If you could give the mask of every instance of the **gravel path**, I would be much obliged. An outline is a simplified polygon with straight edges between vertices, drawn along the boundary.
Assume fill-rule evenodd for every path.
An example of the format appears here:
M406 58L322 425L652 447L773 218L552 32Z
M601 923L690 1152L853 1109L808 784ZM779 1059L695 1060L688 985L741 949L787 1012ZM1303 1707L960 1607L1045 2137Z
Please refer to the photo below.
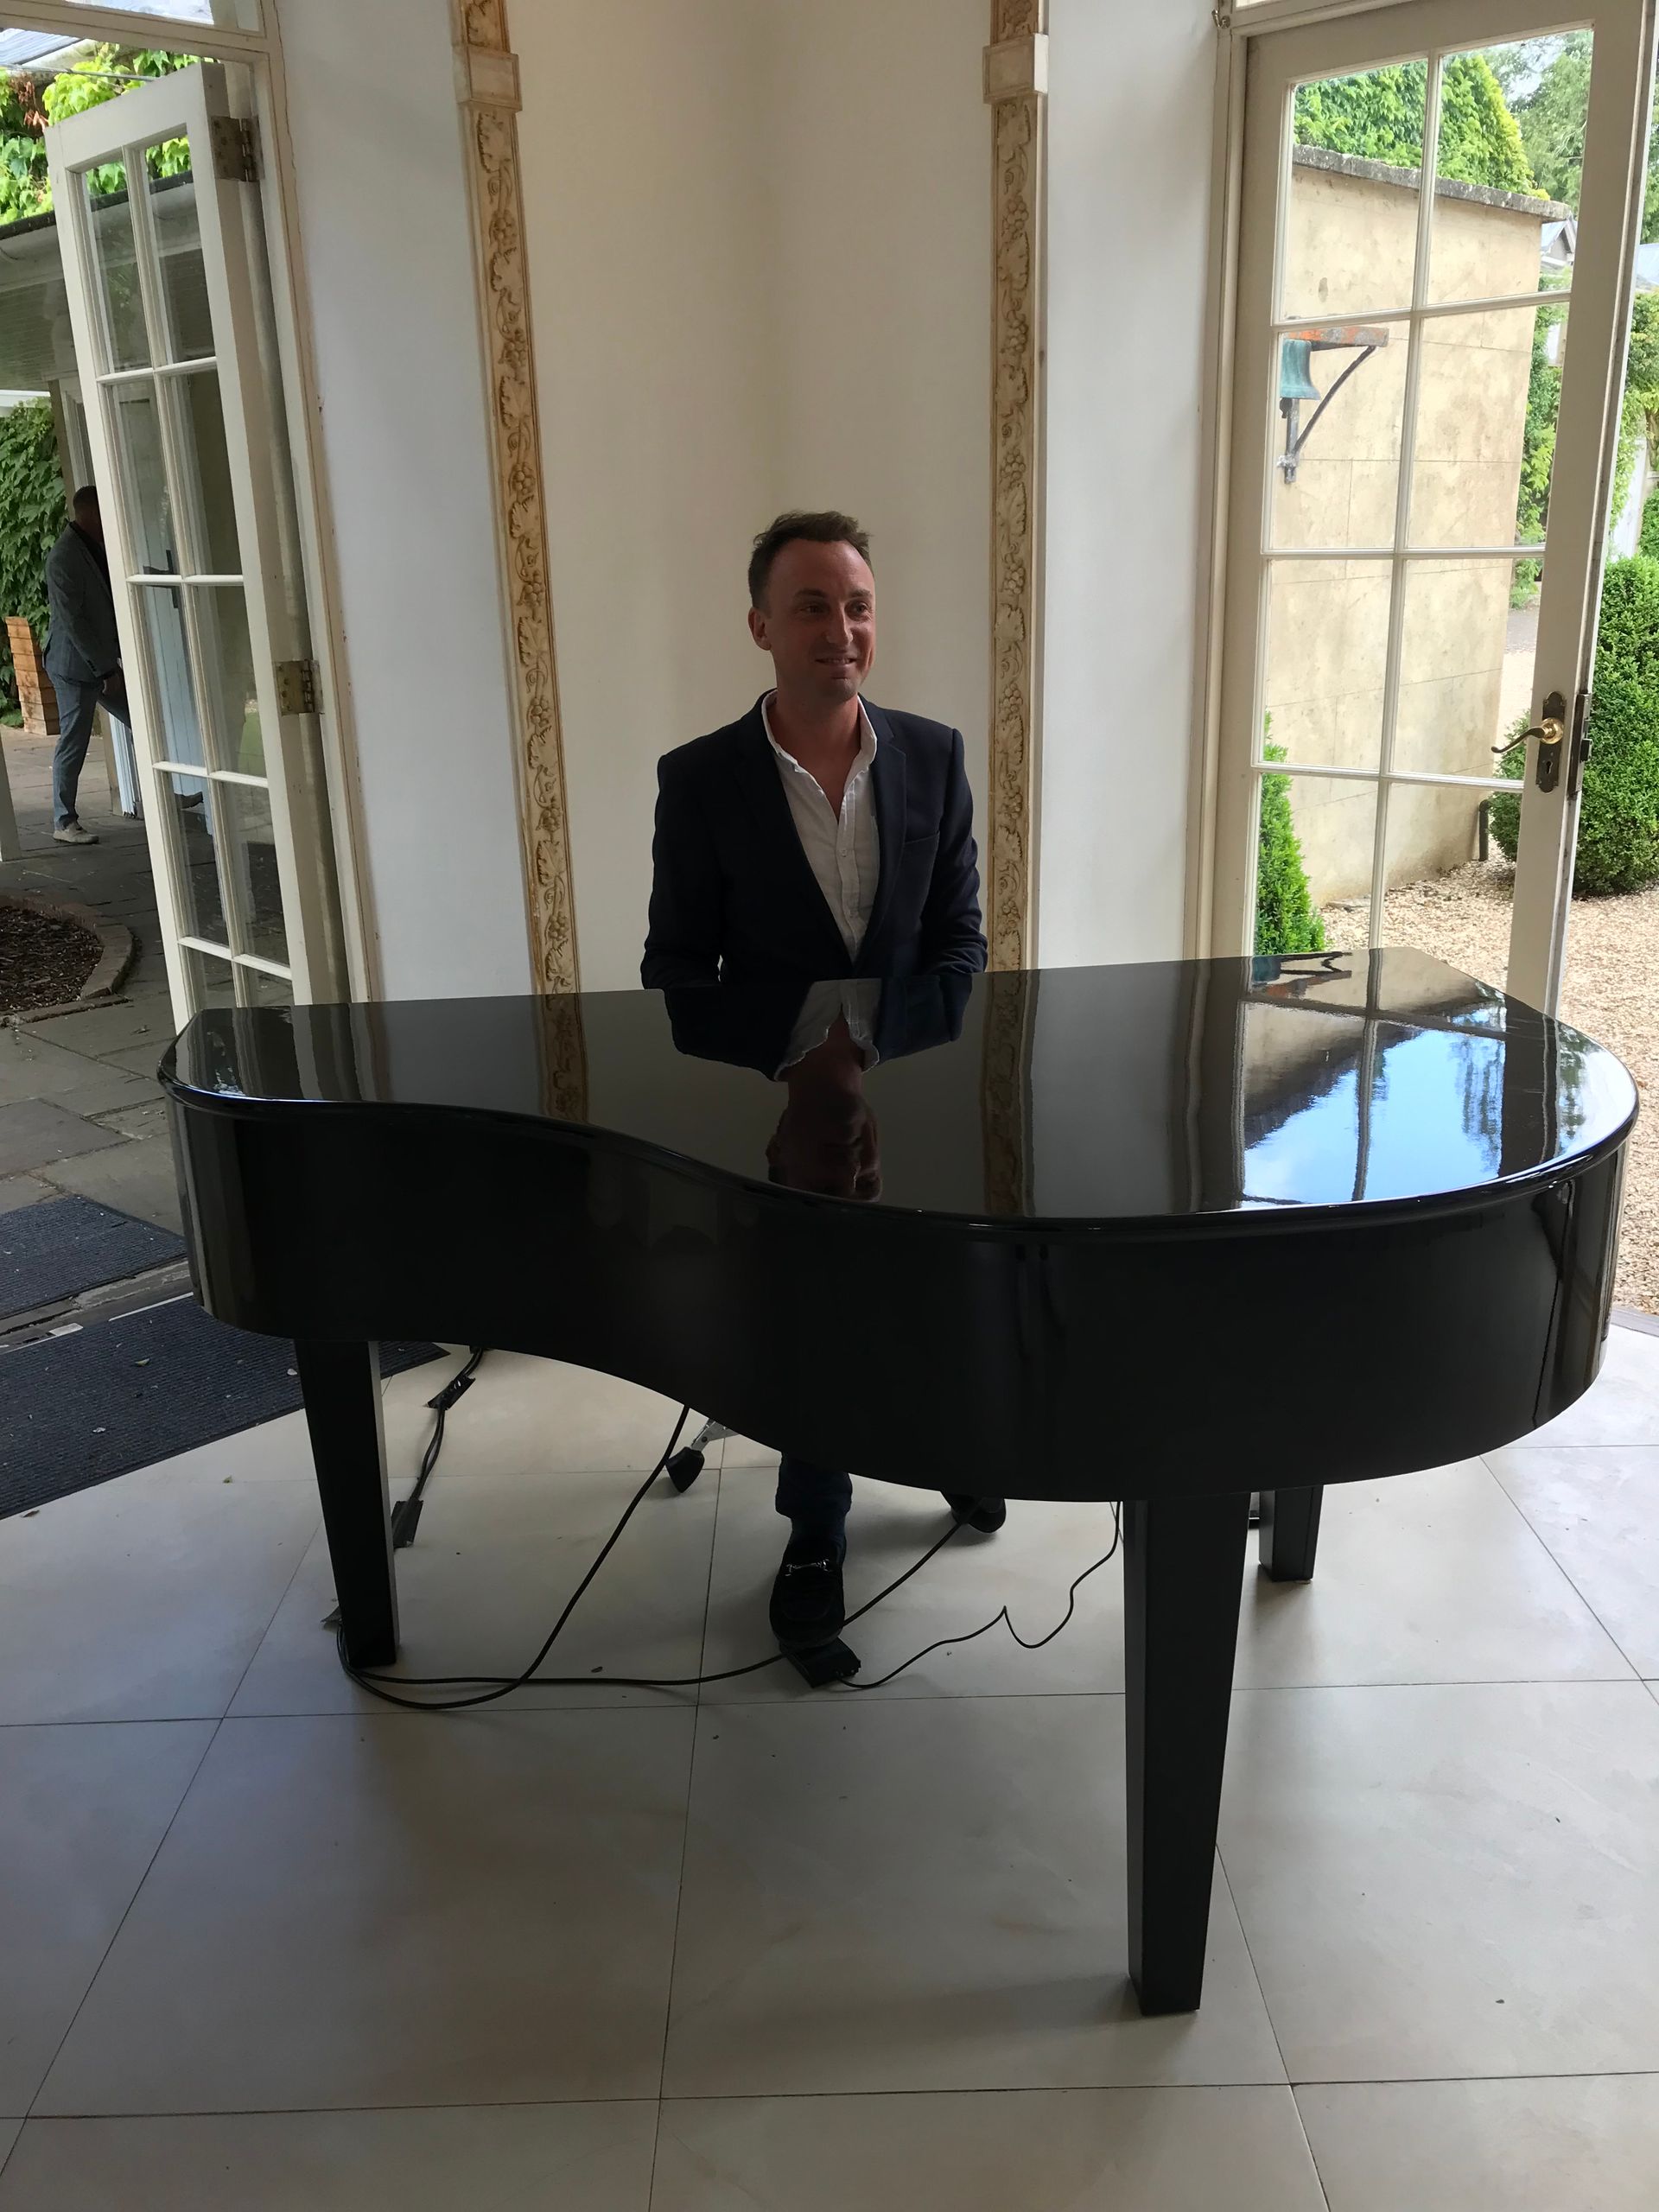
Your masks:
M1573 900L1561 1013L1566 1019L1618 1054L1636 1078L1643 1103L1629 1154L1616 1303L1659 1313L1659 886L1639 893ZM1507 862L1478 863L1391 892L1385 901L1385 943L1415 946L1483 980L1502 983L1507 962L1513 869ZM1335 909L1325 917L1332 942L1352 934L1354 916Z

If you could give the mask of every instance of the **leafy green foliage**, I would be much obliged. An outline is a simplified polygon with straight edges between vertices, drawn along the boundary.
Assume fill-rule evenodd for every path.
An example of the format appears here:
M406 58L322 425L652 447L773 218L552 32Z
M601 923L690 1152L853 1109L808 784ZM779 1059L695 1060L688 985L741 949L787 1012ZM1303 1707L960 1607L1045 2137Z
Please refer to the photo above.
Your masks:
M156 78L194 65L196 58L158 50L124 48L108 43L94 46L69 67L40 83L23 71L0 79L0 225L50 211L53 204L43 134L46 125L103 104L131 89L129 78ZM190 167L188 141L175 137L149 149L146 158L150 175L159 177L187 172ZM92 191L104 195L122 189L126 181L118 164L108 162L91 171Z
M1495 52L1489 57L1520 129L1522 143L1539 187L1550 196L1579 207L1593 36L1587 29L1525 41ZM1659 115L1656 111L1648 148L1646 203L1641 235L1644 242L1659 238Z
M51 407L46 400L24 401L0 416L0 615L26 614L43 639L47 617L44 575L47 553L65 524L66 507ZM0 701L7 709L16 705L16 687L10 649L3 628L0 626Z
M1642 556L1659 560L1659 486L1649 493L1644 505L1637 551Z
M1297 88L1294 130L1296 143L1412 168L1421 167L1427 79L1425 63L1416 62L1376 69L1361 75L1312 81ZM1442 82L1438 173L1446 178L1524 194L1536 189L1521 133L1496 76L1482 54L1466 53L1448 60Z
M1589 896L1636 891L1659 880L1659 560L1640 556L1610 563L1604 579L1591 714L1587 727L1592 749L1584 770L1574 893ZM1490 812L1491 832L1506 855L1514 858L1518 840L1519 796L1494 794ZM1503 759L1503 773L1519 776L1525 754L1518 747Z
M1261 777L1255 949L1258 954L1291 955L1324 950L1325 937L1322 921L1313 906L1300 847L1294 828L1288 778L1281 773ZM1264 749L1268 760L1283 760L1286 748L1268 743Z

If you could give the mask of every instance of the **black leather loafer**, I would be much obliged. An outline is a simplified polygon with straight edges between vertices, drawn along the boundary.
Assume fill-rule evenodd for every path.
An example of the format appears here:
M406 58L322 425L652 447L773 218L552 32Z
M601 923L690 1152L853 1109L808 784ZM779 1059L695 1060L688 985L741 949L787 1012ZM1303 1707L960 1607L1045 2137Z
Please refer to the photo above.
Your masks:
M833 1641L838 1635L845 1618L841 1551L826 1550L821 1543L803 1543L791 1540L786 1549L772 1591L769 1611L772 1630L781 1649L806 1650Z
M1003 1527L1007 1516L1006 1502L1001 1498L972 1497L963 1494L942 1493L957 1521L982 1533L993 1533Z

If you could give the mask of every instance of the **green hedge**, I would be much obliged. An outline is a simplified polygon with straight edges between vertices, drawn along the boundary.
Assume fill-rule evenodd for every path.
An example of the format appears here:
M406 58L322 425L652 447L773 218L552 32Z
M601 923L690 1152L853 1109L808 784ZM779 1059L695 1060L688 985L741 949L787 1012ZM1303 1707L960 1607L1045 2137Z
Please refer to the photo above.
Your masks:
M1592 747L1584 772L1574 882L1575 893L1589 896L1637 891L1659 880L1659 559L1639 556L1610 563L1604 580L1588 735ZM1513 860L1518 841L1519 799L1496 793L1491 802L1491 829L1502 850ZM1525 754L1518 748L1504 757L1505 772L1518 772Z
M1301 849L1293 825L1288 777L1279 773L1262 776L1258 840L1255 937L1257 954L1292 955L1324 950L1325 944L1322 921L1313 906ZM1263 748L1268 760L1283 760L1285 748L1269 744Z
M1638 543L1638 552L1643 556L1659 560L1659 487L1650 491L1644 505Z
M66 521L66 500L49 401L44 399L22 402L0 416L0 615L27 614L43 640L47 620L44 572L47 555ZM9 643L0 625L0 712L16 709L17 695Z

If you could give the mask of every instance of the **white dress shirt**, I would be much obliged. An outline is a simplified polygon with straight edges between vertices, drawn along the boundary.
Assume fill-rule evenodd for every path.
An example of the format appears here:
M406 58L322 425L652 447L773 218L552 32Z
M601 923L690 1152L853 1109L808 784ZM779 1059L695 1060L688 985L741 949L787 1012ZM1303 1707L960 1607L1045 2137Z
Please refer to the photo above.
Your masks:
M857 959L874 902L880 864L872 779L877 738L861 700L859 703L861 741L837 814L816 778L778 743L772 733L769 712L772 694L762 702L763 725L775 758L795 826L810 867L840 931L849 958Z

